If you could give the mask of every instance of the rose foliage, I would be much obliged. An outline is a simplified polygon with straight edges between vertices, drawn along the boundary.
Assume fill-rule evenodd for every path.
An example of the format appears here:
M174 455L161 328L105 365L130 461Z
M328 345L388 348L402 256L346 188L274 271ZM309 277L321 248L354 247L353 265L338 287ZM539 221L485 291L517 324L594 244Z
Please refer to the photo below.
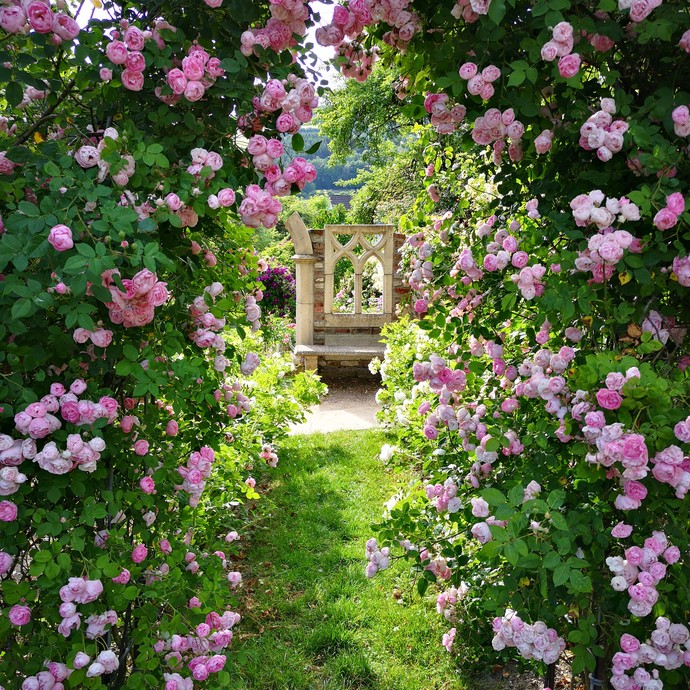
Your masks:
M233 674L225 662L236 624L242 569L232 565L249 511L244 507L258 498L254 476L279 461L273 444L300 413L282 355L264 355L260 338L261 294L250 228L274 225L282 196L314 177L304 158L288 159L282 141L309 119L318 99L290 51L310 12L301 0L282 7L231 0L176 2L25 0L0 4L0 460L0 686L4 688L159 688L187 690L207 681L210 687L230 687ZM304 402L314 401L314 378L302 376L297 387ZM247 50L248 27L256 27L257 45Z
M384 416L400 439L382 455L400 462L420 462L426 481L390 504L376 538L367 545L367 574L372 577L395 557L407 557L419 572L422 595L433 582L439 587L437 607L454 626L439 644L478 644L488 656L513 654L552 667L567 648L575 674L585 671L617 690L655 690L687 684L690 653L687 612L689 608L690 362L687 329L690 318L690 232L688 228L690 19L685 1L463 0L402 3L349 3L321 38L338 46L344 71L364 80L376 55L400 73L396 94L407 115L426 125L426 192L403 222L409 235L404 260L419 322L389 327L389 352L382 366ZM350 20L364 25L358 48L348 43Z

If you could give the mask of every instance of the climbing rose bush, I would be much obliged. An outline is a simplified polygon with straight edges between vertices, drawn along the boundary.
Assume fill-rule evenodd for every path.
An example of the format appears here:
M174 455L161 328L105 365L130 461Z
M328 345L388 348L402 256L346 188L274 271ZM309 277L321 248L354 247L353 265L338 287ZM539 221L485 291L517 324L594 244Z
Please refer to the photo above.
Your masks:
M390 462L416 463L424 474L421 484L391 500L367 557L367 576L381 569L372 553L410 560L422 595L433 582L444 592L467 586L467 594L455 598L448 633L439 642L449 650L474 643L488 659L514 654L537 663L552 688L556 659L571 659L574 674L586 671L610 687L649 690L686 684L690 659L685 632L688 592L689 380L687 261L690 251L687 130L690 83L671 76L687 69L689 20L684 2L471 1L414 4L415 35L407 45L391 44L384 12L374 12L357 39L400 74L402 109L424 126L426 193L402 222L409 235L403 262L418 323L394 325L387 330L389 349L381 368L383 418L397 437L386 452Z
M188 689L229 685L227 657L240 616L243 567L235 562L248 517L246 505L258 500L262 474L280 462L276 444L290 419L300 418L300 405L291 392L289 359L267 349L260 335L262 298L250 226L273 224L281 206L278 197L314 178L313 166L284 152L285 131L295 135L318 103L318 95L289 53L242 51L242 33L270 21L275 4L212 0L184 3L33 1L0 6L0 81L4 101L0 121L0 475L0 580L0 686L3 690L84 687ZM270 142L270 167L237 144L245 128ZM305 375L294 382L303 402L313 402L319 388ZM272 101L260 100L267 89L283 94Z

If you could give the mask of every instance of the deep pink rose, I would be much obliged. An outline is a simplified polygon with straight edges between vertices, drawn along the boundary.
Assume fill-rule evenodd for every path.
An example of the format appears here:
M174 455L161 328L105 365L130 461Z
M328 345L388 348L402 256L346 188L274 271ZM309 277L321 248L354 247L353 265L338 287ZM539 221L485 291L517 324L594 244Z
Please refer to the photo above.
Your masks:
M153 287L156 284L157 278L156 274L147 269L143 269L135 274L132 279L132 287L136 295L143 295L149 292Z
M50 232L48 237L48 241L55 250L61 252L73 248L74 244L71 229L64 224L54 225Z
M143 72L146 66L146 62L144 57L142 53L138 51L135 51L128 53L125 64L126 65L126 69L132 72Z
M612 410L618 409L622 403L622 398L618 392L606 389L600 389L596 394L596 398L599 405L605 409Z
M178 423L174 420L170 420L166 426L166 434L169 436L177 436L179 429Z

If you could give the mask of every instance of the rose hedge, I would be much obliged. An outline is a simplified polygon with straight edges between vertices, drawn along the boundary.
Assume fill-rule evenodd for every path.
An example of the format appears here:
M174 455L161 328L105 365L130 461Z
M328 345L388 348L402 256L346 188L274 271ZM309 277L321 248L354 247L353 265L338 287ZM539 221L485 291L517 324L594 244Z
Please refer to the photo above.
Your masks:
M5 688L136 687L192 688L195 683L230 684L225 653L232 639L241 574L232 561L246 514L241 505L258 498L252 474L278 461L273 444L300 413L285 375L287 362L248 337L260 326L261 298L251 227L274 224L281 196L301 187L313 171L300 156L290 162L281 139L299 149L299 126L310 119L318 98L291 55L310 11L301 0L284 7L227 0L175 3L24 0L0 6L0 194L3 200L0 226L0 519L4 523L0 543L0 686ZM301 376L296 385L304 402L314 399L314 381ZM246 139L270 148L270 161L247 149Z
M399 459L414 457L426 471L426 482L392 508L380 526L379 543L368 544L369 576L398 554L412 560L420 573L420 592L432 581L443 585L437 608L455 624L442 642L450 650L461 636L501 651L515 647L523 657L552 664L568 645L576 673L587 670L614 687L654 689L681 684L690 663L687 628L689 439L688 301L690 238L687 210L690 22L685 2L463 0L459 2L351 3L335 17L322 42L339 45L344 71L365 79L369 66L364 56L377 54L400 72L398 95L407 114L427 125L427 193L403 222L409 234L406 263L424 340L391 328L391 356L383 365L385 417L400 430ZM353 25L363 48L344 45Z

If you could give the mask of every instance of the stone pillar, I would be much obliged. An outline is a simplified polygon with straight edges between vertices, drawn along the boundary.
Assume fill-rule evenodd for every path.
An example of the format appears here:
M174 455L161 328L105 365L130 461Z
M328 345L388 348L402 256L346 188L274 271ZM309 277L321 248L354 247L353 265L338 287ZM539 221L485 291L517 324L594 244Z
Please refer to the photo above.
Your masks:
M296 252L294 257L296 270L296 345L313 345L314 315L314 266L317 261L308 230L298 213L293 213L286 223Z
M297 254L293 256L295 262L296 279L296 345L313 345L314 317L314 267L318 257L311 255Z

